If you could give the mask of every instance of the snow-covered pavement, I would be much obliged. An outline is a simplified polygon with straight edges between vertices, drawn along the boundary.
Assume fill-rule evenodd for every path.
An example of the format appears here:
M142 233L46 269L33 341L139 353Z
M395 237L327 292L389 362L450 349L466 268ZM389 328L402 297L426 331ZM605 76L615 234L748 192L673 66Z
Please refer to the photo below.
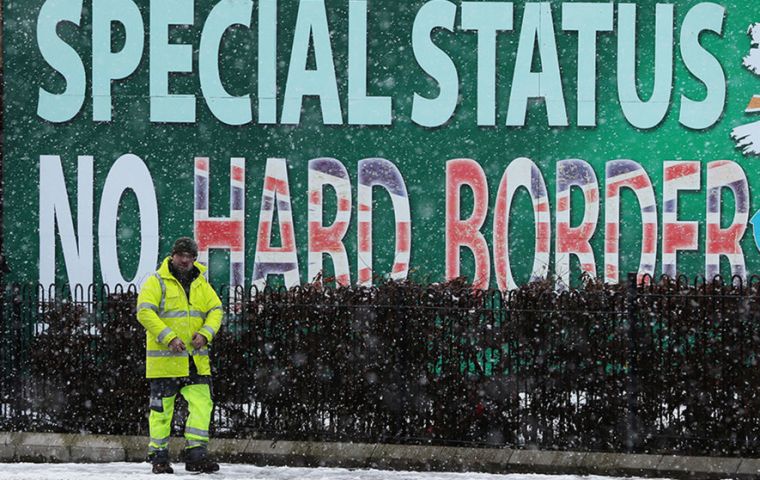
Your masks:
M354 470L331 468L310 468L264 467L236 464L222 464L221 472L204 476L210 479L280 480L575 480L579 479L598 480L615 480L611 477L559 475L528 475L522 474L500 475L469 473L415 472L368 470ZM99 464L48 464L14 463L0 464L0 480L114 480L118 479L143 480L161 478L198 478L198 474L185 473L183 464L174 464L175 472L174 476L157 477L150 472L150 465L146 463L121 463Z

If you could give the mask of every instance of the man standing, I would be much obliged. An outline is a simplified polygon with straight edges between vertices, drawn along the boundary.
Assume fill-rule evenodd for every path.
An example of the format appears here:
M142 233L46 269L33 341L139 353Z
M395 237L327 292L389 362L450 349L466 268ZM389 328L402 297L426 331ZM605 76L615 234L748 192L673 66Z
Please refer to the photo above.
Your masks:
M219 465L208 459L207 448L213 403L211 397L211 371L209 357L209 346L221 327L223 313L220 299L203 275L206 267L196 262L198 247L193 238L181 237L175 241L170 256L165 258L155 274L145 280L137 300L137 319L146 328L146 376L150 381L149 454L153 473L174 473L169 460L168 446L176 396L179 392L187 401L189 414L186 422L184 434L186 440L185 457L187 471L210 473L219 470Z

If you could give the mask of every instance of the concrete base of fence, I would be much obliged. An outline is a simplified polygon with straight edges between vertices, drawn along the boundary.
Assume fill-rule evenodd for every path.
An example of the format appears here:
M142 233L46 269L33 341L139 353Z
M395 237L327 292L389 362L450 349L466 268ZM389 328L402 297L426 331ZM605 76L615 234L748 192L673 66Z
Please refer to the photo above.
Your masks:
M714 478L760 479L760 459L580 452L474 448L415 445L274 441L266 440L212 439L210 449L215 458L224 462L290 466L367 468L417 470L462 471L504 473L585 474L705 479ZM145 461L147 437L62 434L21 433L0 432L0 462L84 462ZM180 462L184 440L180 438L172 438L169 444L172 458Z

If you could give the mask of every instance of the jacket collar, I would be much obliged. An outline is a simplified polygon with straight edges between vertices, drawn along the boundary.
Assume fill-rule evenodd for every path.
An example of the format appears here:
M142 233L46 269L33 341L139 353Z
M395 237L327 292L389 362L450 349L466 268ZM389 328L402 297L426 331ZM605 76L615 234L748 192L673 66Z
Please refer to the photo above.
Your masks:
M172 274L169 268L169 263L171 259L171 256L167 256L163 261L157 271L157 272L161 277L166 278L176 279ZM202 278L207 269L207 267L200 263L195 260L194 265L200 272L198 278Z

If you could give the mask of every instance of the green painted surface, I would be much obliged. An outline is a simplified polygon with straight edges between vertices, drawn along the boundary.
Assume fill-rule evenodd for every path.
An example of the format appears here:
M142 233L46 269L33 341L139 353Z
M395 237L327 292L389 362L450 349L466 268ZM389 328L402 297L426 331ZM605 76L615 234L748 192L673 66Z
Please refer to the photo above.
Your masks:
M747 176L750 193L749 218L758 208L754 193L760 158L743 155L729 135L733 128L756 120L744 110L754 93L760 93L760 78L741 65L752 47L747 28L760 19L760 10L754 3L741 0L718 2L725 10L721 35L704 31L699 42L719 62L726 77L726 99L719 120L704 130L690 130L678 122L682 94L698 101L705 97L705 86L686 69L678 46L683 17L698 1L673 1L675 14L672 94L665 119L652 129L634 128L622 113L616 84L619 4L615 4L614 31L597 33L597 126L577 127L577 74L578 34L561 30L561 2L550 2L569 126L549 127L544 102L530 101L525 127L506 126L508 102L525 3L514 3L514 30L499 33L496 45L496 126L477 126L477 32L461 30L461 9L458 1L454 32L436 28L431 39L452 59L459 76L459 102L449 122L431 129L412 122L412 100L415 93L430 98L438 94L438 84L419 67L411 41L416 16L425 2L368 1L368 95L393 97L393 124L385 126L348 125L348 1L326 1L343 125L324 125L318 98L305 98L300 125L261 125L257 120L258 3L254 4L251 28L236 26L226 33L218 59L223 83L231 96L252 95L253 123L229 127L213 116L201 94L198 70L198 52L203 25L214 2L195 2L194 25L171 29L170 42L193 45L193 73L171 75L170 93L196 94L196 122L179 124L150 122L149 1L137 1L145 25L145 48L137 71L112 85L112 122L92 121L92 2L86 0L79 27L69 22L58 25L58 35L80 54L88 78L84 105L72 120L60 123L47 122L37 115L39 88L60 94L65 88L64 78L45 62L38 47L36 31L42 0L6 0L3 4L5 94L4 165L5 248L11 270L9 280L35 281L39 280L39 155L60 155L75 219L77 155L94 155L94 280L99 282L98 217L100 198L107 174L117 158L129 152L142 158L150 171L158 198L161 256L168 251L175 236L193 233L193 159L197 156L211 157L210 216L229 216L229 157L246 158L245 203L246 214L245 279L251 279L266 158L287 158L295 232L302 281L306 281L307 259L308 160L331 156L347 166L353 189L352 220L345 239L353 282L356 278L358 160L380 156L399 166L409 193L413 232L410 277L420 281L442 281L445 276L445 234L446 160L470 157L478 162L488 178L489 196L488 214L482 230L492 257L495 196L506 166L516 157L528 157L538 165L547 184L554 237L556 201L555 164L560 159L583 158L595 168L603 198L605 163L623 157L641 163L653 182L660 224L656 273L661 273L663 161L695 160L701 163L701 190L679 193L679 219L699 221L699 250L679 253L679 271L691 276L704 272L705 256L707 162L728 159L739 164ZM513 202L510 229L511 263L517 282L527 281L533 261L534 228L529 197L523 188ZM122 197L118 223L119 264L126 279L132 278L138 263L140 240L136 197L130 191ZM654 1L637 2L637 70L640 95L646 99L653 85ZM389 272L392 264L394 221L390 198L375 188L374 245L376 274ZM278 121L282 107L299 2L280 2L278 6L277 39ZM620 272L635 271L639 264L641 219L631 191L622 193ZM748 273L760 271L760 258L749 224L741 242ZM604 200L592 242L598 275L603 276ZM212 281L218 284L228 280L228 255L220 251L211 253ZM722 224L728 226L734 211L734 198L725 191ZM324 221L328 225L336 215L335 199L325 192ZM472 277L474 268L471 252L462 249L462 274ZM67 280L61 247L57 241L56 272L58 280ZM582 218L582 195L573 191L573 224ZM124 46L123 29L115 23L112 50L119 51ZM464 189L461 217L471 213L472 194ZM578 262L571 262L573 279L579 276ZM496 286L493 257L490 286ZM543 64L535 57L532 68L539 71ZM552 237L551 272L554 268L554 241ZM725 259L720 272L730 273ZM332 263L326 260L326 274L331 273Z

